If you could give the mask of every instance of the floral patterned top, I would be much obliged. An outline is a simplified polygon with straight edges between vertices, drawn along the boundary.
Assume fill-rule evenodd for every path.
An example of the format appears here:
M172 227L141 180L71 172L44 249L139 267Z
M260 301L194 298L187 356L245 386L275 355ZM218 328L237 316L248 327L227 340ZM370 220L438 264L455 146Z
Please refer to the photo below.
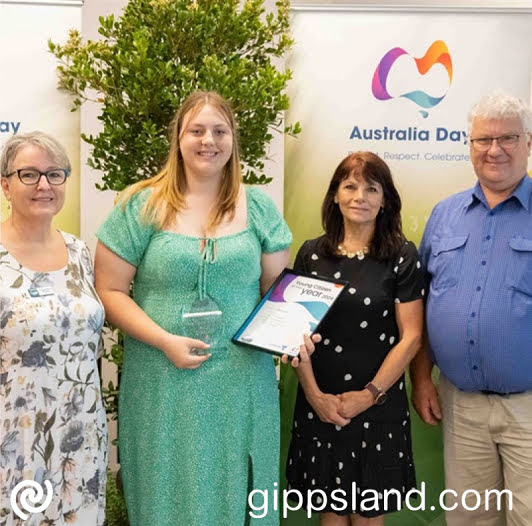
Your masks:
M4 247L0 244L0 478L0 526L57 526L68 524L83 526L104 525L107 452L106 416L102 403L97 362L105 311L93 287L93 267L86 244L69 234L61 232L66 244L69 259L66 267L53 272L35 272L19 264ZM10 497L16 485L27 480L34 481L43 486L46 498L47 480L53 488L53 497L46 510L31 514L25 522L11 508ZM25 511L18 491L19 510Z

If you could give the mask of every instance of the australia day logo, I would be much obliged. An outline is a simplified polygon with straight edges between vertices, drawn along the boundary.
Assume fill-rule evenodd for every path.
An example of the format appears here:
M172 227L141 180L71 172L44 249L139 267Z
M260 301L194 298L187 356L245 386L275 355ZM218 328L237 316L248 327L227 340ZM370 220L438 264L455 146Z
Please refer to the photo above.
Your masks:
M398 98L405 98L410 100L420 108L421 115L425 118L429 115L427 110L434 107L444 99L451 85L453 72L452 61L447 45L441 40L437 40L431 44L423 57L419 58L413 57L418 70L421 75L427 74L435 64L441 64L445 69L447 73L449 84L445 92L442 96L432 96L424 91L420 90L409 91L393 97L388 91L387 84L390 71L398 58L404 55L411 56L407 51L399 47L395 47L387 52L380 61L373 76L372 85L372 92L375 98L383 101Z

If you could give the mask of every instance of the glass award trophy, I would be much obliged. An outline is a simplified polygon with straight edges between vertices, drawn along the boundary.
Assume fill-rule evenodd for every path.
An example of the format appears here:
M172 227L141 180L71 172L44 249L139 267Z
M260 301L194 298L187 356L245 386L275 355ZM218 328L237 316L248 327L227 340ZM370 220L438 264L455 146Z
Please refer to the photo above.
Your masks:
M181 313L182 319L181 319L184 335L190 338L198 339L209 345L209 349L199 349L195 348L191 349L190 353L198 356L209 354L215 349L219 350L225 348L223 338L224 328L222 311L218 305L207 293L207 273L210 264L214 263L216 254L216 240L209 238L203 238L204 245L201 251L201 258L199 267L198 284L197 288L198 296L189 306L184 306Z
M205 295L201 298L198 298L188 306L182 308L181 316L184 335L188 337L200 340L210 345L210 349L192 349L190 354L197 355L203 355L208 354L221 343L223 334L223 315L221 310L215 301L209 295Z

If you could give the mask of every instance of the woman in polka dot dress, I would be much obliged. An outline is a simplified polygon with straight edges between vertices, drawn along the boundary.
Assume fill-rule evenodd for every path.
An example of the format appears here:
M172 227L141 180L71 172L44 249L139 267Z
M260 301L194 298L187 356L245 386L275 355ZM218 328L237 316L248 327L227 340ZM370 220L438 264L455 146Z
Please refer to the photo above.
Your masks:
M334 173L322 206L322 218L325 234L302 245L295 262L295 269L311 274L348 281L348 286L320 328L323 340L318 344L311 363L297 369L300 382L294 414L291 443L287 464L288 488L300 491L305 503L319 509L322 526L378 526L384 524L384 514L398 509L407 492L416 485L411 446L409 410L405 388L404 370L420 346L422 330L424 284L415 246L404 238L401 228L401 201L387 165L377 156L369 152L356 152L345 158ZM385 490L397 490L385 499Z

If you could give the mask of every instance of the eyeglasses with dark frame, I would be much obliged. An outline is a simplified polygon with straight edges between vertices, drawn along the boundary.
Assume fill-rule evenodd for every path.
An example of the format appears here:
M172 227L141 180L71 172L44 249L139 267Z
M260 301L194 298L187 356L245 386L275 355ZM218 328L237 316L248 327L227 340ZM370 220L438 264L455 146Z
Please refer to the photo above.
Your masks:
M491 147L495 140L501 149L502 148L506 152L511 152L516 149L519 142L521 136L525 135L527 134L521 133L519 134L506 134L501 136L495 137L488 137L470 138L470 142L475 150L479 152L484 152L488 151Z
M33 168L23 168L14 171L6 175L5 177L10 177L16 173L21 182L26 185L37 185L42 177L45 177L50 185L57 186L64 184L69 175L69 171L65 169L54 169L43 172Z

